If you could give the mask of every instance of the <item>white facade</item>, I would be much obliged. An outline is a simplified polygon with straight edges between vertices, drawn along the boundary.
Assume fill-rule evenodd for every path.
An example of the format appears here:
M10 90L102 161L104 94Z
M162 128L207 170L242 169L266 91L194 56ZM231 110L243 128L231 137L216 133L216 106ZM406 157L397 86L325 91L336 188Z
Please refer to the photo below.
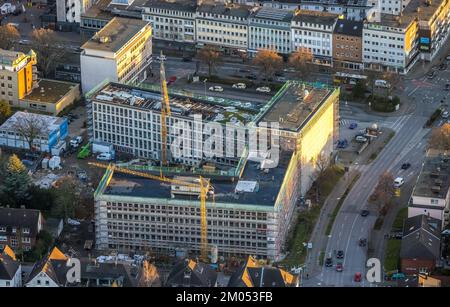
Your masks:
M20 264L15 274L11 280L4 279L0 279L0 288L9 287L21 287L22 285L22 268Z
M291 26L292 26L292 42L293 46L292 51L295 51L303 47L311 50L315 62L327 65L332 65L333 47L332 38L333 40L333 31L337 20L337 16L333 17L326 17L321 21L320 17L314 18L308 18L304 14L300 15L297 15L293 18Z
M195 32L195 8L192 10L177 9L176 7L166 7L153 6L149 7L145 7L142 14L143 20L149 22L153 31L153 38L158 39L173 41L188 43L194 43L196 35Z
M80 23L81 15L83 14L92 6L93 2L92 0L56 0L57 16L57 21L59 22Z
M44 272L41 272L38 274L32 279L26 283L26 287L59 287L59 285L51 278Z

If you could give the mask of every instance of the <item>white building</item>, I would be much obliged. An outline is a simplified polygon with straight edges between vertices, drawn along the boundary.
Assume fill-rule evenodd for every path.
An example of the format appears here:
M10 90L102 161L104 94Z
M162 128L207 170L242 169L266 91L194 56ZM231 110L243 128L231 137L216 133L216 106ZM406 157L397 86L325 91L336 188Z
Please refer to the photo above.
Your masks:
M152 57L152 46L151 39L152 31L150 25L146 21L135 19L115 17L93 37L81 47L83 50L80 57L81 65L81 81L83 93L86 93L107 79L111 81L123 83L133 83L138 82L147 78L147 73L150 68Z
M196 25L196 38L198 46L209 45L217 46L227 53L238 52L246 52L248 45L248 18L251 12L250 7L233 4L224 4L220 3L210 4L205 3L198 6L197 10Z
M92 5L94 1L92 0L56 0L57 17L57 21L60 22L76 23L80 23L81 15L85 13Z
M68 135L68 123L66 118L57 117L19 111L15 113L4 123L0 127L0 145L15 148L31 149L29 143L31 142L34 150L45 152L51 152L51 149L63 141ZM36 135L36 131L40 132Z
M189 1L180 1L176 2L162 1L156 1L147 4L142 13L143 20L149 22L153 31L153 38L158 39L186 43L194 43L196 38L195 29L196 6L195 2Z
M333 49L333 31L339 15L321 12L301 10L295 14L292 20L292 51L295 51L303 47L311 50L314 57L314 62L325 65L332 66Z
M418 28L417 21L413 18L401 17L385 14L381 14L381 22L365 23L363 29L363 60L365 68L377 70L389 70L403 74L407 73L417 60L419 51L417 42Z
M421 172L418 178L412 194L408 208L408 217L411 217L419 215L426 215L442 221L442 227L444 228L449 222L450 198L450 175L448 171L450 168L450 159L447 155L439 154L429 154L423 164Z
M256 54L259 49L267 49L275 51L282 54L290 54L292 51L292 41L291 24L293 16L293 11L277 9L267 7L263 7L252 14L249 19L248 44L249 53Z
M346 1L334 0L303 0L298 3L292 3L292 5L298 5L300 9L305 10L311 10L321 12L326 12L341 15L348 19L356 21L370 20L373 18L376 11L376 2L381 0L350 0ZM290 7L285 5L284 5L286 7Z

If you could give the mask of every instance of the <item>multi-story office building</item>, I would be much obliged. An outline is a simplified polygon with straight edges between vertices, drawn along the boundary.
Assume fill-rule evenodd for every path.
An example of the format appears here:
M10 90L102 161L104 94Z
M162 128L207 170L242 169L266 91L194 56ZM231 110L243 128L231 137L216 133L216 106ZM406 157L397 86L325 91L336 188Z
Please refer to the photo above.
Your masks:
M80 16L80 28L81 42L83 43L87 41L105 26L114 16L107 7L111 2L111 0L98 0L85 12Z
M11 51L0 49L0 100L5 100L12 106L18 106L20 99L31 93L34 83L37 79L36 58L36 54L32 50L27 54L16 51Z
M93 0L56 0L57 17L57 21L63 23L78 23L79 25L81 19L81 15L87 11L93 4Z
M363 29L363 60L365 68L377 70L388 70L397 72L402 74L407 73L418 59L418 45L417 41L418 29L418 24L416 20L413 16L406 16L402 17L385 14L381 14L381 22L365 23Z
M197 6L195 1L186 0L186 1L171 2L167 1L156 1L148 2L146 6L144 7L142 15L143 20L149 22L153 31L153 39L158 39L186 43L195 43L196 39L195 29L196 11Z
M315 174L315 161L319 155L331 155L338 124L337 116L339 93L338 89L297 82L288 82L267 104L252 111L249 105L233 114L229 102L217 101L213 104L190 97L177 96L172 98L173 112L168 124L171 128L175 122L194 125L191 115L198 114L208 116L207 121L223 125L230 120L219 116L229 112L215 113L222 108L229 110L231 119L240 114L258 129L265 129L263 123L280 122L278 127L270 127L271 132L280 136L278 163L271 168L266 167L267 158L253 159L251 151L244 152L234 163L209 162L207 174L205 168L191 168L180 173L180 168L165 168L165 176L181 175L193 177L200 174L209 179L214 187L214 205L211 196L207 200L208 243L217 246L221 255L252 255L277 260L281 258L297 200L310 188ZM141 252L147 250L164 251L179 248L197 252L200 246L200 214L198 189L184 189L176 184L164 184L159 181L116 174L109 169L101 181L95 194L96 242L98 249ZM116 84L109 84L89 97L92 104L94 139L106 140L110 137L116 148L120 148L123 137L128 137L129 146L135 148L138 154L152 148L154 144L145 144L144 140L157 144L159 119L157 104L160 98L156 93ZM141 166L141 170L157 171L158 167Z
M338 20L335 27L333 35L333 67L337 70L342 71L351 70L362 71L364 68L362 56L362 51L363 47L362 40L362 34L363 24L364 23L350 20Z
M85 94L106 79L117 82L126 83L131 83L146 79L152 58L152 50L151 37L152 33L150 25L143 20L115 17L91 39L82 46L82 51L80 59L81 65L81 79L82 89Z
M350 0L346 1L334 0L303 0L299 3L295 3L300 9L307 10L312 10L322 12L327 12L344 16L347 19L358 21L369 20L375 17L376 9L367 0Z
M255 12L253 12L249 18L248 43L248 52L254 56L259 49L266 49L273 50L281 54L290 54L292 51L292 43L291 24L293 16L293 11L277 9L267 7L263 7Z
M217 46L227 53L246 52L248 45L248 19L251 12L250 7L233 4L224 4L220 3L210 4L206 3L198 6L197 10L196 25L197 46L210 45Z
M311 50L313 57L313 61L318 64L332 66L333 46L333 31L339 15L329 13L313 11L299 10L292 19L292 37L293 51L297 50L302 47Z

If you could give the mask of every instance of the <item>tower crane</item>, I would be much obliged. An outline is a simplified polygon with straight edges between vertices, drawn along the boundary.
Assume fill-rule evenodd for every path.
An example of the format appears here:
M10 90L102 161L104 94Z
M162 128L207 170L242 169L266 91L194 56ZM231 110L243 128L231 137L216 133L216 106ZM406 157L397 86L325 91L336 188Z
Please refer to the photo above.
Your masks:
M88 164L93 166L108 169L113 175L114 171L127 174L141 177L156 180L163 182L194 188L200 188L200 196L201 234L200 255L202 260L206 262L208 261L208 252L207 229L207 219L206 200L208 196L208 193L212 192L214 203L214 188L211 184L209 179L199 176L199 182L198 184L177 179L169 178L165 177L161 172L159 176L154 175L144 172L133 170L127 168L121 167L111 163L108 164L95 162L89 162Z
M168 162L167 159L167 132L166 117L171 115L169 98L165 73L164 60L165 58L161 50L160 57L160 71L161 93L161 137L162 141L161 162L162 166L166 166Z

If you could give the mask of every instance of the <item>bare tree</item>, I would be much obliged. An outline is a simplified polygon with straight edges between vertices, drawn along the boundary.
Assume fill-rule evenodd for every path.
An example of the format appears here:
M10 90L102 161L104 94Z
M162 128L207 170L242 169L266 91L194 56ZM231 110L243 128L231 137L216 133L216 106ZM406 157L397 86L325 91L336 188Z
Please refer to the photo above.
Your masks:
M256 56L253 60L253 64L260 67L262 73L266 79L272 78L274 74L282 68L283 62L282 57L278 55L275 51L262 49L257 52Z
M216 48L209 46L205 46L198 52L197 56L200 60L200 61L208 66L208 74L210 77L212 73L216 68L222 61L221 58L221 54Z
M20 34L19 32L14 26L10 25L3 25L5 26L0 26L0 49L4 49L9 50L13 47L15 41L19 39L20 39Z
M384 215L390 207L392 200L395 194L395 189L393 185L394 180L392 174L387 171L380 175L378 183L373 193L370 198L370 199L378 208L380 214Z
M32 113L24 112L17 114L16 121L13 125L13 127L19 135L21 135L28 144L30 149L33 150L33 143L36 138L43 134L46 130L46 124L44 119L40 115Z
M312 69L312 65L313 55L310 49L309 48L301 47L296 51L291 54L288 61L289 65L294 68L296 72L299 77L304 78Z
M450 123L446 123L440 127L433 128L431 136L429 142L429 148L441 150L450 150Z
M57 38L53 30L40 28L41 29L35 29L31 34L32 42L32 46L33 50L37 53L38 59L38 68L42 73L44 77L49 76L53 70L57 61L65 57L66 51L61 42Z
M316 172L316 178L319 179L323 178L326 171L329 166L330 162L329 156L328 156L323 152L322 152L314 159L314 163Z

